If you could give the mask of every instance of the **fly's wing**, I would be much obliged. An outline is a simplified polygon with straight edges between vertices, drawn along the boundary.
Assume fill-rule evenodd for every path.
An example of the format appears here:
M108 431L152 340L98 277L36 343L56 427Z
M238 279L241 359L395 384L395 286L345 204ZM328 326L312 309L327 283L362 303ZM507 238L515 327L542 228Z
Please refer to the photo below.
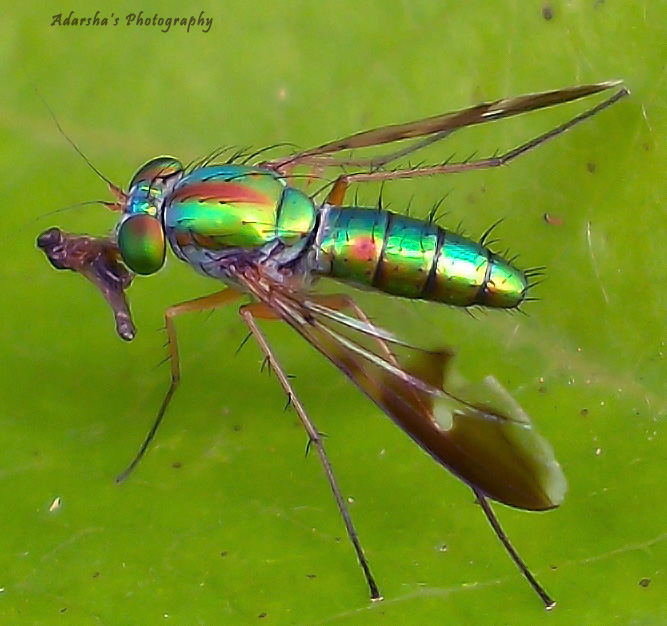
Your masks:
M617 87L621 88L622 81L607 81L601 83L582 85L549 91L518 96L480 104L464 109L402 124L390 125L360 132L349 136L288 157L265 162L265 166L279 170L289 164L311 160L322 155L330 155L337 152L391 143L407 139L438 135L443 136L457 129L504 118L576 100Z
M453 353L447 350L428 352L413 349L410 360L386 355L379 345L392 341L391 333L349 317L346 323L338 310L323 316L321 306L311 309L306 300L284 299L273 297L266 303L351 380L425 450L465 482L490 498L514 507L530 510L545 510L558 506L563 500L566 489L566 480L549 444L536 431L529 418L495 379L489 378L477 386L457 384L447 371Z
M118 336L127 341L132 340L136 333L127 301L125 291L130 285L134 276L120 261L118 250L114 242L110 239L70 234L58 228L51 228L41 234L37 240L37 246L43 250L52 265L57 269L71 270L79 273L95 284L112 309L114 315Z

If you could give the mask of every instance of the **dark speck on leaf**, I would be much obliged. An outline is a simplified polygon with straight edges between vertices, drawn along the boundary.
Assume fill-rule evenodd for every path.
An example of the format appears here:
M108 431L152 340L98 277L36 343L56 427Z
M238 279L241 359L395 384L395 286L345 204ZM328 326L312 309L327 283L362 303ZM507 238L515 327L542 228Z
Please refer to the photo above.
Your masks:
M562 218L555 216L552 215L548 213L544 213L543 217L546 223L550 225L557 226L562 226L564 222Z

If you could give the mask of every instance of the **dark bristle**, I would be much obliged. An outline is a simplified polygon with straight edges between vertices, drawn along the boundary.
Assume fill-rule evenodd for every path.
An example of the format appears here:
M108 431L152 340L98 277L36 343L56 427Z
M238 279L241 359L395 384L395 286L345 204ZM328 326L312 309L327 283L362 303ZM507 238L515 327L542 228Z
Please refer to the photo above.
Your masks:
M184 171L186 173L190 173L199 168L208 166L226 152L234 148L231 146L222 146L215 149L210 153L208 154L193 160L185 166Z
M528 282L526 287L528 290L532 289L540 284L544 282L544 278L537 280Z
M469 306L462 309L464 313L465 313L473 319L478 319L478 318L476 314L477 313L484 310L481 307L477 306Z
M439 209L448 196L449 192L435 202L428 216L428 222L432 224L436 222L439 219L438 212Z
M258 150L250 154L243 164L245 164L249 161L254 159L263 154L272 150L285 147L292 148L296 150L297 146L290 142L279 142L265 147Z
M227 164L232 165L242 160L248 153L248 147L239 149L228 159Z
M266 367L269 377L271 373L271 366L270 359L267 355L262 362L261 366L260 367L260 373L263 373Z
M318 196L330 187L333 187L334 183L335 182L329 181L324 185L315 190L313 193L309 195L309 198L314 201ZM285 175L284 178L286 178ZM292 176L289 177L292 178Z
M376 205L377 211L380 212L384 210L383 203L384 182L383 182L380 187L380 188Z
M153 369L156 370L169 361L170 361L171 357L171 355L168 355L162 359L157 363Z
M467 158L462 161L462 164L466 164L470 162L477 156L478 152L476 149L474 152L470 154Z
M545 276L547 267L543 266L537 266L524 270L524 275L528 278Z
M410 211L412 203L414 200L414 194L413 194L408 201L405 211L405 215L408 217L410 217Z
M482 235L479 241L479 244L484 247L488 247L493 243L495 243L499 240L488 241L488 237L492 232L505 218L500 218L489 227L487 229Z

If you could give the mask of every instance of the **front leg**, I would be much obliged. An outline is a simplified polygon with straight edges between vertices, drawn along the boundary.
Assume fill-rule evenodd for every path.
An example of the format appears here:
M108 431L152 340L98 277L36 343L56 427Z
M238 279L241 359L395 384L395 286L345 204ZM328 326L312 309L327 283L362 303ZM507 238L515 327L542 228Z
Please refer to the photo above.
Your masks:
M180 381L180 366L177 336L174 322L175 318L185 313L215 309L226 305L240 298L244 294L231 288L227 288L219 292L168 307L165 312L165 327L168 341L169 357L171 368L171 380L170 385L151 427L139 451L126 469L115 479L118 484L125 480L141 460L155 435L173 395Z

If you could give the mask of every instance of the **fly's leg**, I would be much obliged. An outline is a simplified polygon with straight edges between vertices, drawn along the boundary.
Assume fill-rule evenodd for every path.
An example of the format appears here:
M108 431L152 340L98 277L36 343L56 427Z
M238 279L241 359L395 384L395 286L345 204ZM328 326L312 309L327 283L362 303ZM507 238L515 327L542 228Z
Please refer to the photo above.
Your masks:
M294 391L288 378L277 359L265 336L256 324L255 318L273 320L279 319L264 303L254 303L240 308L239 312L243 320L258 343L288 398L298 415L307 433L311 445L315 447L350 539L353 545L370 589L371 600L377 601L382 599L379 589L374 579L343 497L324 447L321 435L307 413L304 407Z
M553 609L556 605L556 601L551 598L529 570L510 541L502 528L485 495L480 491L474 487L472 488L483 511L498 538L501 542L510 556L530 585L540 598L544 604L546 611Z
M234 289L228 288L219 292L171 306L165 310L165 327L167 335L169 355L171 370L171 382L153 423L143 443L135 457L129 465L116 479L117 483L123 482L140 462L156 433L165 414L167 408L180 381L180 369L177 336L174 322L175 318L185 313L216 309L231 303L240 298L242 294Z
M532 588L544 603L546 610L554 609L556 603L547 593L527 567L503 530L485 494L476 488L471 487L486 517L494 532L506 550L508 554ZM311 296L311 299L324 306L337 310L349 309L353 311L356 317L367 324L373 324L360 306L349 296L342 294L332 294L334 295ZM385 340L380 337L373 337L387 360L395 366L400 367L399 363ZM415 401L420 401L416 395Z
M602 107L609 106L614 102L629 93L620 81L609 81L595 84L582 85L544 92L517 96L477 105L461 110L407 123L391 125L357 133L349 136L291 156L266 162L263 165L279 172L312 162L317 163L323 155L328 155L342 151L368 147L418 137L431 136L469 126L500 119L576 100L618 87L619 91ZM343 160L331 163L340 165L353 164L353 160Z
M347 189L350 184L356 182L379 182L440 174L457 173L467 171L500 167L551 139L559 135L610 106L629 93L626 89L621 89L611 97L556 127L516 147L501 155L479 160L455 163L447 163L439 165L417 168L400 169L392 171L366 172L359 172L341 176L336 180L327 200L329 204L340 205L343 201Z
M399 150L389 153L366 158L337 158L326 154L311 156L303 161L311 167L311 176L317 179L326 168L336 167L341 168L347 167L364 168L368 171L375 171L382 168L389 163L393 161L418 151L443 139L454 131L448 130L428 136ZM273 166L271 162L259 163L261 167L272 169L280 175L288 178L299 163L290 162L283 165ZM327 200L331 205L336 203Z
M302 159L292 160L283 164L275 165L271 162L264 162L259 165L272 169L282 175L287 175L297 166L303 163L316 168L335 167L364 167L373 170L383 167L389 163L398 159L409 155L435 143L442 140L453 132L453 130L446 130L429 136L401 149L382 155L378 155L366 158L345 158L333 157L327 154L307 156Z

